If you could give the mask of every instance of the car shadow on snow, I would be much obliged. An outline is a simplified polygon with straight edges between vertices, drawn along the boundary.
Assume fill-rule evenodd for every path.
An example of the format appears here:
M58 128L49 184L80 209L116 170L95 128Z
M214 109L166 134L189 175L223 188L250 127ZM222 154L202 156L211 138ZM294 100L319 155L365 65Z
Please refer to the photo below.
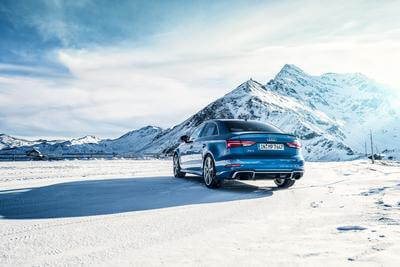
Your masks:
M266 187L262 188L235 181L225 183L222 188L215 190L207 189L202 182L202 177L189 177L185 179L178 179L167 176L147 177L116 179L94 180L60 183L42 187L0 191L0 218L7 219L36 219L73 217L114 214L118 213L156 209L195 204L223 202L268 197L272 195L275 188Z

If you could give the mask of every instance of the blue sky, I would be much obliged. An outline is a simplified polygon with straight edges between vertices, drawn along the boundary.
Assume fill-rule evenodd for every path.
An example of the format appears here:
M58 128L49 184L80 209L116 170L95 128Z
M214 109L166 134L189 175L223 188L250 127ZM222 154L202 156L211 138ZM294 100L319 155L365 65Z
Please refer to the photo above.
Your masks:
M400 1L224 1L132 1L91 0L75 1L51 0L1 0L0 8L0 132L23 137L76 137L92 133L101 137L117 137L125 132L149 124L170 127L186 118L207 104L228 92L247 79L252 78L265 83L275 75L285 63L292 63L313 74L328 72L361 72L378 81L396 88L400 88L400 76L397 71L400 58Z

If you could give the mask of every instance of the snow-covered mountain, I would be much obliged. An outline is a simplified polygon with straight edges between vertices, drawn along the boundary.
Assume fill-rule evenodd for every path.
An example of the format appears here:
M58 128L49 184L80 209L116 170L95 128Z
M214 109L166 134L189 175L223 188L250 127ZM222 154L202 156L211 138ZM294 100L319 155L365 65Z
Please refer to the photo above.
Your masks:
M272 90L282 95L286 95L323 114L335 122L331 127L327 128L325 133L316 131L318 133L330 134L340 140L347 146L351 148L355 153L365 153L365 141L369 142L368 134L372 129L374 140L374 151L380 151L398 149L400 142L400 114L396 105L400 104L396 98L392 91L359 73L351 74L339 74L329 73L318 76L312 76L305 73L300 69L292 65L285 65L283 69L266 85Z
M28 141L7 136L0 140L1 140L4 149L0 149L0 155L12 153L17 154L22 154L34 148L49 156L61 156L64 154L70 154L83 153L87 154L94 153L113 153L117 154L136 153L140 150L162 132L161 128L153 126L147 126L138 130L132 131L116 139L101 139L95 136L87 136L66 141L48 141L44 140L32 141ZM7 135L0 135L1 138Z
M177 141L181 135L192 132L199 124L206 120L214 118L237 118L264 121L274 124L286 132L294 133L301 139L304 146L304 152L307 158L311 160L346 159L357 156L351 147L347 146L343 139L344 134L336 121L330 118L326 114L317 111L297 100L283 95L253 80L249 80L228 94L212 103L182 123L165 133L146 147L143 151L150 152L168 152L178 144Z
M50 144L46 142L32 143L12 141L13 147L20 146L17 150L35 147L44 153L112 152L117 154L128 153L170 153L179 143L179 136L189 134L200 124L206 120L216 118L244 118L268 122L273 124L285 131L296 135L302 140L304 156L309 160L345 160L359 157L365 153L365 143L368 139L369 129L373 130L375 150L384 151L389 155L400 158L400 116L393 103L393 96L387 88L359 73L349 74L339 74L329 73L318 76L309 75L294 65L285 65L275 77L265 85L251 79L245 82L229 93L213 102L183 122L172 128L164 130L154 126L149 126L128 133L114 140L103 140L90 136L61 143ZM5 147L9 147L7 140L0 142Z
M111 147L112 151L133 152L137 152L142 151L144 147L153 142L153 140L158 138L162 134L163 130L159 127L153 126L147 126L137 130L129 132L122 136L114 140L111 140L106 143Z
M245 118L269 122L288 132L295 134L300 138L304 146L303 151L307 160L342 160L360 157L365 153L365 142L369 140L369 130L372 129L374 137L374 151L385 151L389 155L399 157L398 152L388 150L398 149L400 142L400 123L399 114L394 108L390 91L381 85L359 73L351 74L336 74L330 73L319 76L312 76L307 74L299 68L293 65L285 65L277 75L265 85L252 80L247 81L228 94L212 103L182 123L166 131L146 146L143 151L150 152L168 152L178 144L179 136L193 131L195 127L205 120L216 118Z
M102 141L101 140L101 139L95 136L89 135L79 138L75 139L73 139L70 141L69 141L71 145L75 145L90 144L96 144Z
M0 134L0 150L10 148L28 145L33 145L34 143L34 142L16 138L10 136L5 134Z

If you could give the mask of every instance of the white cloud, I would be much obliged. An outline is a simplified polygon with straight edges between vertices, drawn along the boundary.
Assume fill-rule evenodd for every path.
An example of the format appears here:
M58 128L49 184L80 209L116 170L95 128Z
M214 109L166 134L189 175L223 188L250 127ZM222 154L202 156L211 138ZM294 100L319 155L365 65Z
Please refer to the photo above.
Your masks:
M397 64L400 60L400 24L397 19L396 2L388 2L384 5L366 1L324 2L323 8L319 2L305 2L300 3L286 2L272 4L265 8L258 6L221 15L221 20L212 20L212 25L202 20L194 20L189 24L185 24L140 43L128 43L106 47L94 47L80 50L68 49L58 50L55 58L70 71L72 78L52 80L37 78L8 77L0 79L0 104L8 109L2 113L8 124L20 125L21 131L30 127L41 130L49 135L58 135L50 130L56 128L63 132L74 135L94 133L104 136L114 136L146 124L153 124L169 127L181 121L251 77L265 83L274 76L285 63L294 63L313 75L328 72L361 72L378 81L400 88L400 77L397 73Z

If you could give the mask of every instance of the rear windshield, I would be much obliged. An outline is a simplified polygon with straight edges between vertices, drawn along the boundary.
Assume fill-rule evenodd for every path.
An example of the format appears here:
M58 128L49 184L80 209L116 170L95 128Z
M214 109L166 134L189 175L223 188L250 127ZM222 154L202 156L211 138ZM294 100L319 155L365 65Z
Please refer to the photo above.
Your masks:
M249 121L225 121L225 124L229 132L240 132L257 131L273 133L281 133L281 131L277 128L271 125L266 124L264 123Z

